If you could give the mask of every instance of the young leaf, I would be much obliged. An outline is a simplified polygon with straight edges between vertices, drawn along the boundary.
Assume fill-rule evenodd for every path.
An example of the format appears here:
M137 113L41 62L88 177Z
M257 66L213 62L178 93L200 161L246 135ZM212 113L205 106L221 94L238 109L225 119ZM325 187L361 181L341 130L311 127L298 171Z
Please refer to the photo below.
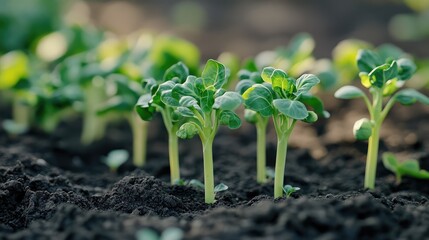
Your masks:
M372 125L371 121L366 118L363 118L355 122L353 129L353 133L356 139L359 140L368 140L372 134Z
M307 93L308 94L304 94L300 95L299 101L311 107L317 115L325 118L329 118L330 117L330 113L325 110L322 101L317 97Z
M402 59L398 59L397 62L399 70L398 74L400 79L404 81L409 79L415 73L417 68L416 67L414 63L411 60L403 58Z
M360 71L369 73L370 72L375 68L380 65L384 63L377 54L370 50L365 49L358 51L357 60L357 64Z
M320 82L319 78L312 74L304 74L298 78L296 82L297 88L296 96L297 95L298 95L309 92L311 88L318 84Z
M308 115L303 121L307 123L313 123L317 121L318 120L318 116L315 112L311 111L308 111Z
M194 115L194 114L189 108L185 107L177 107L177 109L175 110L177 113L178 114L181 116L186 117L193 117Z
M215 101L213 107L215 109L228 110L232 111L236 109L239 105L240 106L243 100L240 94L235 92L226 92L221 96L217 98L215 98Z
M201 108L203 112L209 112L212 110L214 103L214 91L207 89L206 89L202 91L201 98Z
M164 81L172 80L176 78L178 79L178 82L182 82L185 81L189 74L189 70L186 65L181 62L178 62L167 69L163 77Z
M365 95L363 92L363 91L356 87L352 86L343 86L335 92L334 96L337 98L342 99L351 99L364 97Z
M219 183L221 184L216 185L214 189L215 194L216 193L220 192L225 191L228 189L228 186L223 183Z
M250 109L251 109L256 112L257 112L263 116L267 117L273 114L272 102L273 98L272 93L267 87L261 84L255 84L250 88L243 93L244 104Z
M220 88L225 84L226 80L225 69L224 65L214 60L210 59L206 64L203 71L201 76L203 84L206 88L211 86L215 86L216 89Z
M188 123L183 124L176 133L176 135L180 138L185 139L189 139L199 133L199 128L196 124L192 122L188 122Z
M294 187L290 185L285 185L283 188L283 190L286 195L286 197L290 197L292 194L293 193L300 190L300 188L298 187Z
M227 110L226 111L222 111L220 115L220 124L228 126L231 129L236 129L240 127L241 125L241 121L239 117L234 112Z
M269 83L270 83L271 85L272 81L271 77L273 73L275 70L275 68L271 67L265 67L262 72L261 75L262 78L264 82Z
M196 99L190 96L185 96L181 97L179 101L179 105L183 107L191 107L197 105L198 103Z
M399 164L397 158L391 153L387 152L385 153L384 153L382 158L383 164L387 169L393 172L397 172L398 166Z
M150 93L148 93L143 95L139 98L135 108L137 110L136 111L141 118L146 121L150 121L154 115L155 109L151 104L152 98Z
M300 120L304 119L308 116L308 112L304 104L300 102L295 100L285 99L275 99L273 102L274 107L281 113L285 115L294 119Z
M405 89L398 92L394 95L395 100L400 103L404 105L409 105L413 104L418 101L426 105L429 105L429 98L421 93L413 89Z

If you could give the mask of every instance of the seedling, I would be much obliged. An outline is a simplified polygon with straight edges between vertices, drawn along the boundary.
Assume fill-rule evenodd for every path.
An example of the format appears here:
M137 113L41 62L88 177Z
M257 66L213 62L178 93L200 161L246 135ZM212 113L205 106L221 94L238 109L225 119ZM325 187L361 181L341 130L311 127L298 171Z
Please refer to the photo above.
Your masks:
M155 112L161 113L166 130L168 134L169 158L170 164L171 184L173 184L180 179L179 157L178 138L176 133L180 126L191 114L185 108L180 106L179 100L177 99L178 95L173 93L174 86L185 81L189 74L188 68L181 62L180 62L170 67L166 72L165 72L162 83L158 85L158 82L152 78L146 79L144 81L144 85L147 93L141 96L138 101L136 107L137 112L142 119L149 122L152 119Z
M274 197L278 198L283 196L283 185L287 150L288 140L297 121L299 120L310 123L317 121L318 117L314 111L309 111L304 103L312 106L315 111L323 112L323 106L320 101L308 92L321 81L315 75L309 74L304 74L296 80L281 70L270 67L263 68L261 76L264 83L254 84L243 93L243 97L245 106L266 118L272 117L277 136L277 148L275 169L274 192Z
M300 190L300 188L298 187L294 187L290 185L287 185L283 186L283 191L285 194L288 199L294 192L296 192Z
M107 157L103 159L103 162L109 167L110 171L115 173L119 167L125 163L128 159L129 158L129 154L127 150L124 150L121 149L117 150L113 150L108 153Z
M246 121L255 125L257 133L257 183L265 183L266 181L267 170L266 169L266 131L269 120L269 116L264 116L257 112L250 109L246 107L244 116ZM240 80L236 87L236 91L242 94L251 87L255 84L259 84L264 83L258 71L252 72L248 70L242 70L238 73Z
M137 82L122 74L112 74L106 79L113 87L114 85L116 91L111 95L113 95L98 111L98 115L103 115L111 113L122 114L127 119L132 131L133 139L133 163L136 167L140 167L144 166L146 159L147 132L148 126L148 122L142 120L134 110L135 104L143 92L143 88Z
M183 117L188 118L187 122L181 125L177 132L177 136L184 139L191 138L196 135L199 135L203 149L204 171L205 203L214 203L215 198L214 185L213 160L213 141L220 125L226 125L232 129L237 129L241 124L241 120L233 111L243 102L240 94L233 92L226 91L222 88L226 82L228 77L224 65L214 60L209 60L206 64L202 73L201 77L189 76L183 84L176 84L173 89L171 96L173 97L169 104L178 104L177 109L177 113Z
M357 64L360 71L360 75L362 85L367 88L372 96L372 102L362 90L354 86L345 86L337 90L335 97L342 99L348 99L363 98L370 115L370 119L362 119L356 122L353 130L355 137L359 140L369 140L366 167L364 188L373 189L375 184L376 170L378 156L379 140L379 134L381 126L387 115L397 101L405 106L420 102L429 106L429 98L413 89L407 89L396 91L414 74L416 67L412 61L404 58L394 59L388 57L369 50L360 50L357 56ZM383 99L391 97L384 106Z
M384 166L389 170L396 174L396 184L400 184L403 176L414 177L412 178L423 179L429 179L429 172L420 168L419 162L417 160L409 159L411 160L400 161L396 158L394 154L388 152L383 154L383 158L382 158Z

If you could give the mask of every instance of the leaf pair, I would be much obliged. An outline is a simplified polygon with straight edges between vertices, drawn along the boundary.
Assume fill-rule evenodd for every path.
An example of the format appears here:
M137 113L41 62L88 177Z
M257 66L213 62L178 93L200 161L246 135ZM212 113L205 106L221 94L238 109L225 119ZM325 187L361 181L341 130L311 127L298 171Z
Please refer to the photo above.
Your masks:
M383 163L386 168L396 174L398 184L401 182L402 176L407 176L419 179L429 179L429 172L420 168L419 162L416 160L408 160L401 162L391 153L384 153L383 156Z

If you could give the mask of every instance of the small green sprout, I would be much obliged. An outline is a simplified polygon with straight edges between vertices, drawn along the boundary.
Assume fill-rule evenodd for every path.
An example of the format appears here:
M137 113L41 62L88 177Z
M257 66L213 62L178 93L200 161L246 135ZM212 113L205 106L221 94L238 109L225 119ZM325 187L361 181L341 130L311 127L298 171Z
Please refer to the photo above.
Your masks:
M357 64L360 71L361 84L368 89L372 96L372 102L362 90L354 86L344 86L337 90L335 94L335 98L348 99L363 98L370 114L370 119L362 119L355 123L354 132L356 139L361 140L369 139L364 188L373 189L375 184L376 170L378 155L380 128L387 115L396 102L406 105L410 105L419 102L429 105L429 98L413 89L406 89L397 91L414 73L417 69L411 60L403 58L395 58L402 53L395 50L397 48L386 46L375 52L368 50L359 50L357 57ZM391 97L385 105L383 101L386 97ZM390 57L388 53L392 53L394 57Z
M103 161L109 168L111 172L115 173L119 167L127 161L129 157L129 154L127 150L117 149L119 150L113 150L108 153L107 157L104 158Z
M406 176L415 178L420 179L429 179L429 171L424 170L420 168L419 163L417 160L409 159L411 160L399 161L395 156L395 155L389 152L387 152L383 154L383 164L386 168L396 174L396 183L400 185L402 178L402 176Z
M183 239L184 235L183 231L181 229L173 227L172 227L165 229L160 235L154 230L149 228L145 228L137 231L135 235L136 239L139 240L179 240Z
M263 69L261 76L264 82L262 83L254 84L250 87L242 94L246 108L250 109L265 118L272 117L277 136L277 146L274 187L274 197L278 198L283 196L283 186L288 140L297 121L301 121L309 123L317 121L318 117L316 113L308 110L305 104L310 106L323 116L327 117L328 113L323 110L323 105L319 99L311 95L309 91L321 81L316 76L311 74L305 74L297 79L292 78L282 70L269 67ZM266 171L262 171L261 176L265 179ZM260 147L265 147L265 144Z
M136 111L143 120L148 121L152 119L155 112L161 113L165 127L168 133L169 159L170 164L171 184L173 184L180 179L179 154L178 139L176 133L180 126L190 116L192 116L192 112L182 106L179 100L177 99L178 95L173 92L175 85L185 81L189 74L189 69L181 62L175 64L166 70L161 85L153 78L144 79L143 83L146 93L139 98L136 107Z
M287 185L283 186L283 191L285 194L288 199L294 192L296 192L300 190L300 188L298 187L294 187L290 185Z
M28 131L28 127L24 125L15 122L15 121L8 119L2 121L2 126L5 131L11 136L15 136L23 134Z
M177 113L183 117L189 118L187 122L181 125L177 132L177 136L181 138L190 138L198 134L202 143L203 150L204 170L205 203L215 203L213 163L213 142L220 125L225 125L232 129L238 128L241 124L241 120L233 111L240 106L243 101L239 93L226 91L222 88L228 79L226 68L220 63L214 60L209 60L206 64L202 73L201 77L189 76L183 84L175 84L171 95L173 98L171 102L178 102Z

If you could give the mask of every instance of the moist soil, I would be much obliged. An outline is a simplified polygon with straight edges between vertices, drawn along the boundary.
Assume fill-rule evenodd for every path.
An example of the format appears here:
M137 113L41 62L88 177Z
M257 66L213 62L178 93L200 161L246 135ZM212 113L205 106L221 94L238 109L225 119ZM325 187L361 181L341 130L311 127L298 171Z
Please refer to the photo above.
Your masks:
M255 127L245 123L239 130L220 129L214 144L214 159L215 181L229 186L228 190L217 194L215 205L204 204L204 194L201 189L191 186L173 186L169 184L169 172L166 135L159 118L152 122L148 145L148 159L145 168L137 169L127 162L114 174L100 160L112 149L130 149L130 128L123 123L111 124L103 140L86 147L79 145L80 119L73 119L60 125L57 131L49 135L36 131L13 138L0 131L0 239L136 239L136 232L143 229L150 229L160 233L171 228L180 228L184 234L184 239L419 239L429 239L429 185L427 181L404 178L401 184L397 185L393 174L378 163L376 188L370 191L363 189L366 147L366 142L355 142L352 138L351 129L355 120L366 116L363 106L356 102L340 102L329 97L324 100L333 116L328 120L323 120L313 125L299 124L291 139L287 157L285 183L302 188L289 198L273 199L273 182L271 178L264 184L257 184L255 178ZM429 140L428 109L417 105L408 108L399 106L393 110L383 126L380 152L389 151L395 152L402 158L413 158L419 160L422 167L429 170ZM181 173L183 178L203 180L203 171L201 147L198 139L180 141ZM268 133L267 154L267 165L273 169L276 146L272 125Z

